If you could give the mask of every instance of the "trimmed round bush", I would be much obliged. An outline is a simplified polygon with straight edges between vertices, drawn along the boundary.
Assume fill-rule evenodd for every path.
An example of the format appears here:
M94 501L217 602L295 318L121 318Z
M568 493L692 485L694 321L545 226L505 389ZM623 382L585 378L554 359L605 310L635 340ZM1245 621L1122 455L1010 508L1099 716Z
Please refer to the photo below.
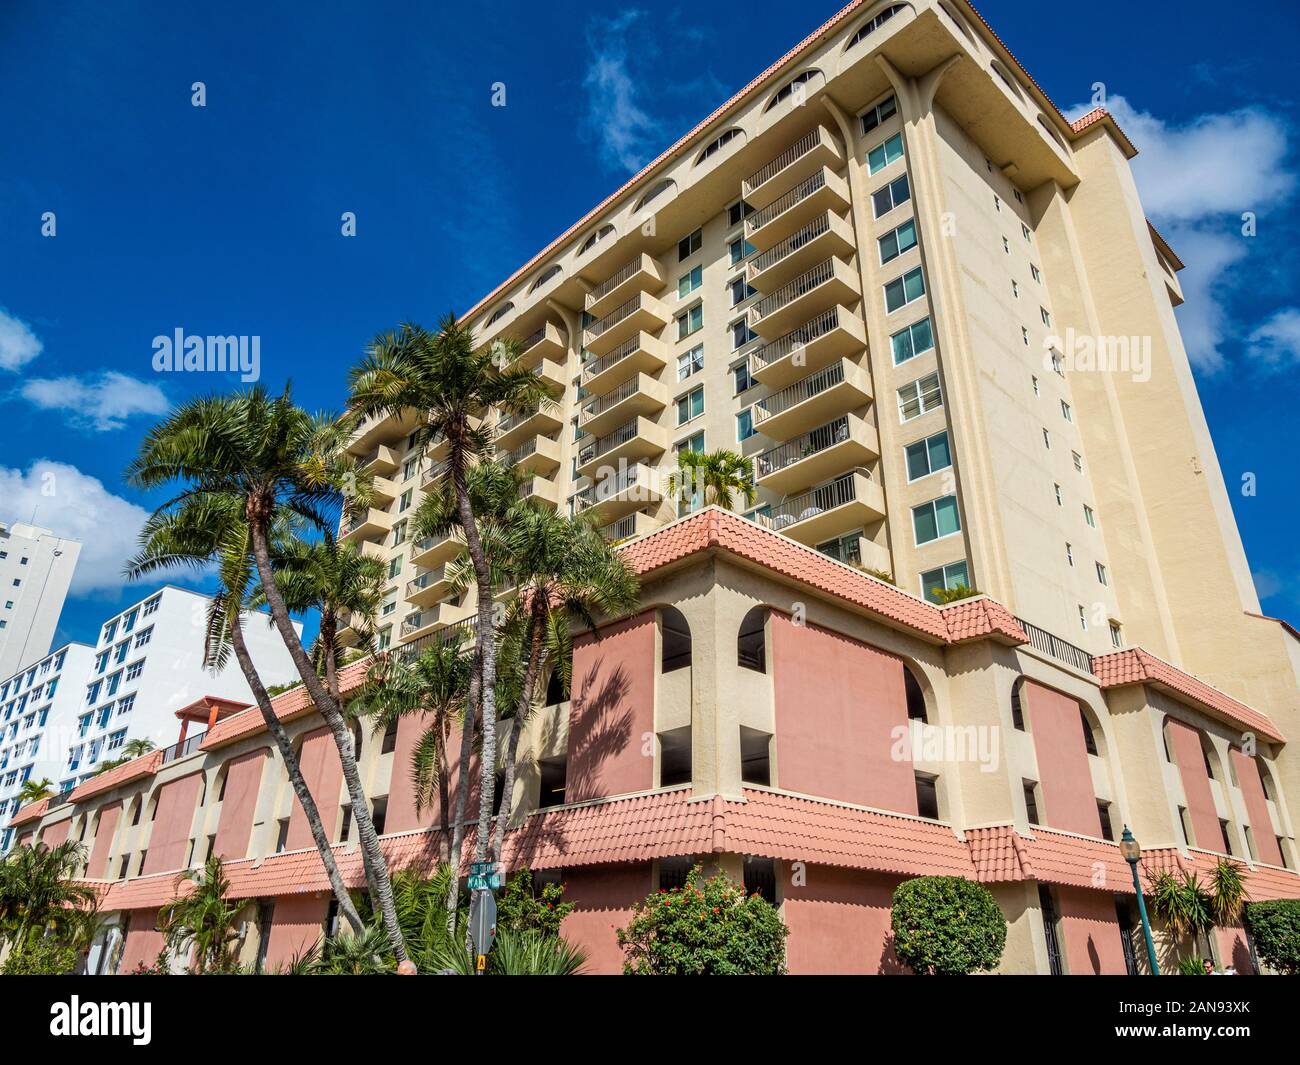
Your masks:
M963 975L995 968L1000 959L1006 938L1006 919L990 891L981 884L959 877L918 877L900 884L893 895L891 922L894 934L894 950L899 959L920 975Z
M1300 899L1281 899L1269 901L1249 903L1245 908L1246 923L1253 938L1257 955L1270 968L1280 973L1291 975L1300 974Z

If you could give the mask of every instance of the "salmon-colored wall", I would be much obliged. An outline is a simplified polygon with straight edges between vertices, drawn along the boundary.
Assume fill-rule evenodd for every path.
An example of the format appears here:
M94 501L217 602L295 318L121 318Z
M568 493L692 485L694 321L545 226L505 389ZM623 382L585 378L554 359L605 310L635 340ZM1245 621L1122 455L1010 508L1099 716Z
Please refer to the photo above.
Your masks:
M411 765L414 752L431 720L429 716L412 716L400 718L393 758L385 826L385 834L435 826L439 823L436 791L432 806L417 814L414 788L411 778ZM453 818L459 776L460 728L454 724L448 731L447 747L448 769L448 810L445 817L449 823ZM466 818L472 820L477 816L479 786L479 761L476 753L470 756L470 788L466 805Z
M71 819L69 818L48 826L42 830L39 837L40 841L50 848L56 847L67 841L71 825Z
M1047 826L1094 837L1101 837L1101 827L1078 702L1066 695L1026 680L1021 692L1035 749L1043 807L1039 812L1040 821Z
M147 874L181 869L188 858L188 845L203 774L196 773L167 783L160 787L142 873Z
M317 806L326 834L331 835L334 831L340 804L340 792L342 781L341 761L333 737L328 728L323 727L305 735L300 752L300 767L305 782ZM286 850L305 849L315 847L309 823L295 795L286 840Z
M1238 783L1250 821L1251 833L1259 861L1277 866L1282 866L1281 852L1276 838L1276 831L1271 821L1258 763L1238 749L1232 748L1230 753Z
M35 836L35 828L19 835L16 840L15 847L22 847L31 845Z
M113 837L122 809L121 800L106 805L101 808L86 875L93 879L107 879L109 875L107 866L109 861Z
M1253 975L1255 971L1251 961L1249 949L1243 928L1239 925L1216 927L1214 932L1219 953L1219 969L1235 966L1238 975Z
M1184 791L1184 797L1194 838L1192 842L1195 847L1219 851L1223 849L1222 835L1206 769L1199 730L1170 716L1167 720L1168 733Z
M296 954L301 955L324 937L324 924L332 897L328 895L306 894L276 897L275 901L271 933L266 961L266 968L289 964Z
M152 965L164 947L164 935L156 929L158 910L154 909L129 911L122 956L117 970L118 974L129 975L141 961L147 965Z
M602 629L598 641L588 634L574 640L570 717L567 754L566 803L645 790L653 787L653 759L644 752L644 736L654 732L654 698L656 669L656 611L649 611Z
M903 661L864 644L813 625L795 625L789 617L774 611L771 618L778 786L782 789L910 814L917 814L916 784L911 760L895 760L890 756L896 742L895 729L908 727Z
M1108 893L1061 887L1056 889L1067 969L1070 975L1124 975L1128 972L1123 951L1122 933L1118 921L1114 897Z
M225 861L247 857L260 786L269 749L260 748L232 759L226 770L225 788L214 845L214 853Z
M823 866L808 866L804 886L791 885L789 876L784 890L783 918L790 932L787 942L787 967L792 975L865 975L909 973L893 952L891 921L892 895L901 878Z
M621 974L625 957L617 942L616 931L629 923L635 903L646 898L652 889L652 865L643 864L580 868L564 871L565 901L574 903L575 908L564 920L561 931L566 940L583 948L589 954L584 973L590 975Z

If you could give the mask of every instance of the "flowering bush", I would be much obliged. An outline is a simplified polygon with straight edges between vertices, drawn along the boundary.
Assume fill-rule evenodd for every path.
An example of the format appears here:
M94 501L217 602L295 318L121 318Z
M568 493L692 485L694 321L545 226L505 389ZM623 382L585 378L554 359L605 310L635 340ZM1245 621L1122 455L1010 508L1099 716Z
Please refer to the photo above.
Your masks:
M537 932L558 937L562 920L574 909L573 904L563 902L564 885L549 882L542 885L539 893L535 888L530 870L522 868L511 877L497 900L497 924L499 928L517 932Z
M784 972L785 940L789 932L776 909L757 894L746 896L743 887L722 874L701 881L699 865L689 873L685 887L654 893L636 906L631 922L616 934L626 956L623 973L631 975L777 975Z
M900 960L922 975L964 975L977 971L993 969L999 961L1006 940L1006 919L993 896L984 886L960 877L931 876L912 879L899 884L893 896L891 919L894 936L894 950Z

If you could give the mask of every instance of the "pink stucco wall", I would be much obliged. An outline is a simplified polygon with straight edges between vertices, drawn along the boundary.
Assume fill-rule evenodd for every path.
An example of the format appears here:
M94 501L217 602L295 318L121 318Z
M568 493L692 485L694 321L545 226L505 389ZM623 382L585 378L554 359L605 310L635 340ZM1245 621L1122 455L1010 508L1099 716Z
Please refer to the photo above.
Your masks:
M1254 975L1254 970L1243 928L1239 925L1215 928L1216 945L1219 953L1219 968L1234 966L1239 975Z
M1258 764L1255 760L1234 747L1231 754L1239 788L1245 803L1258 860L1278 867L1283 864L1276 836L1276 831L1271 821Z
M329 729L323 727L305 735L300 752L300 766L303 777L320 813L321 821L328 836L333 833L340 805L342 774L338 751ZM314 847L310 826L295 795L286 842L286 850L306 849Z
M141 962L151 966L164 946L164 935L156 929L158 909L151 909L131 911L128 916L124 945L117 972L124 975L129 974Z
M891 758L896 739L895 730L908 725L902 660L867 645L813 625L795 625L789 617L774 611L771 616L777 764L777 785L782 789L916 815L917 811L915 778L912 762Z
M788 870L785 875L783 917L791 933L787 941L787 966L792 975L861 975L910 973L897 959L892 948L891 912L892 894L901 878L825 866L808 866L804 886L792 885Z
M324 936L324 922L332 899L331 895L303 894L276 897L266 963L267 968L289 964L297 953L301 955Z
M147 874L181 869L188 858L188 844L203 775L196 773L167 783L160 787L142 873Z
M1075 699L1027 680L1023 683L1021 695L1035 749L1043 808L1039 813L1040 821L1047 826L1094 837L1101 837L1101 826L1085 743L1079 705Z
M654 698L656 669L656 611L649 611L602 629L599 641L587 634L574 640L566 790L566 801L571 802L650 789L653 785L653 759L645 754L643 737L654 732Z
M119 800L108 804L101 808L86 875L93 879L105 879L109 876L108 865L114 832L121 814L122 804Z
M71 826L71 819L64 819L41 830L39 838L41 842L50 848L56 847L67 841Z
M260 748L232 759L226 770L225 787L213 852L224 860L239 859L247 856L260 785L270 749Z
M1126 975L1127 969L1123 952L1122 934L1118 922L1114 897L1108 893L1059 886L1056 891L1063 942L1061 946L1067 961L1067 971L1072 975Z
M433 804L417 814L414 788L410 773L413 754L429 724L431 718L411 715L400 719L393 755L385 828L387 834L434 826L439 822L436 792ZM451 820L455 807L456 791L459 784L459 756L462 730L454 724L448 732L447 747L448 769L448 802L447 821ZM472 819L477 813L479 771L477 754L472 754L470 762L470 789L467 801L467 817Z
M1194 846L1217 851L1222 849L1222 835L1205 764L1199 730L1170 716L1167 720L1168 734L1183 786L1185 802L1191 824Z
M647 896L652 889L652 867L649 863L612 866L586 867L564 871L565 901L574 903L575 909L564 920L561 933L569 941L582 947L588 954L586 973L590 975L620 974L625 958L617 943L616 930L625 926L631 918L633 905Z

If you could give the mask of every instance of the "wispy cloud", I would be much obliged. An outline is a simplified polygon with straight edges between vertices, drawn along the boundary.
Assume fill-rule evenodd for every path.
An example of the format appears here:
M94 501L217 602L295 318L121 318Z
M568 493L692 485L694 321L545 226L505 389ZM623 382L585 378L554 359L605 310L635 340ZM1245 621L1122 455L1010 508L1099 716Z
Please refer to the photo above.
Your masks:
M1276 313L1249 335L1247 352L1258 365L1277 371L1293 369L1300 365L1300 309L1288 308Z
M103 371L97 374L80 377L37 378L26 382L19 391L22 397L40 409L62 411L72 424L100 432L121 429L129 418L137 415L166 413L169 403L160 386L114 371Z
M43 348L43 344L26 323L8 313L4 308L0 308L0 370L17 371L38 356Z

